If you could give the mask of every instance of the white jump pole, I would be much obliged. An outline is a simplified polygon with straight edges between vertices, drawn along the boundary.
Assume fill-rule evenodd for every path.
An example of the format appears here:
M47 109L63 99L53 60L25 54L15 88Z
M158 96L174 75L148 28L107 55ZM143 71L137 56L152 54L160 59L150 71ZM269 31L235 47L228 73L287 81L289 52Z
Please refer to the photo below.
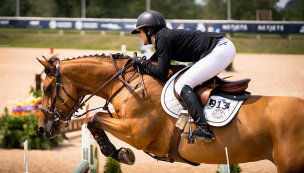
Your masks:
M83 124L82 127L82 160L85 160L89 162L90 165L90 132L88 128L87 129L87 124Z
M29 173L28 170L28 141L27 140L23 143L24 145L24 164L26 164L26 172L24 173Z
M228 152L227 147L225 147L226 157L227 161L227 165L228 169L227 168L228 172L229 173L230 173L230 168L229 163Z

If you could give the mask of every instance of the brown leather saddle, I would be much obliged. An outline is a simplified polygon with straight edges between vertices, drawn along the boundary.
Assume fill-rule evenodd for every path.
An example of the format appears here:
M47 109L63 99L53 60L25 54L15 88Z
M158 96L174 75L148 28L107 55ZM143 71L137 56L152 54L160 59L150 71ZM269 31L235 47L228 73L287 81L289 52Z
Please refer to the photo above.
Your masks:
M203 106L207 104L209 98L212 91L216 90L221 91L228 94L239 94L244 92L248 87L248 83L252 80L249 78L247 78L239 80L226 80L221 78L217 76L214 76L214 77L194 88L194 90L200 99ZM174 88L174 92L175 96L180 103L184 106L185 106L183 102L175 90L175 86ZM174 84L175 85L180 76L185 72L185 71L179 74L176 78Z

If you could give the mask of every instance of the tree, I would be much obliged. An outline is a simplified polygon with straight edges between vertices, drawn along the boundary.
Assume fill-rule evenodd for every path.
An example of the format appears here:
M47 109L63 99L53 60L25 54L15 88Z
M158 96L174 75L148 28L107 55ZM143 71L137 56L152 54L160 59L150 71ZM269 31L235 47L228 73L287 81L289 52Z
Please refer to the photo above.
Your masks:
M286 20L291 21L303 21L304 19L304 0L290 0L285 6L285 8L281 11L282 17L283 18Z
M154 0L152 1L151 2L151 9L158 11L163 14L166 19L201 19L203 12L203 6L195 3L195 0Z
M226 20L227 18L227 2L226 2L222 0L206 0L207 4L204 6L204 10L203 14L202 19L221 20Z
M243 1L235 0L231 0L231 18L235 20L256 20L256 11L259 10L270 10L272 11L273 19L277 19L278 14L275 8L276 3L280 0L249 0Z

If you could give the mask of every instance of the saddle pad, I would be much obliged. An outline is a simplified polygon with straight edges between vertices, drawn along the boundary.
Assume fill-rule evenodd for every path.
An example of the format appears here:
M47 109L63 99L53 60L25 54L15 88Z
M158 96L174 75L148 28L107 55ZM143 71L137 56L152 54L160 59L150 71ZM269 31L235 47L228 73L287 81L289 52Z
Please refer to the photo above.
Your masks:
M209 99L207 104L204 108L205 116L208 124L212 126L220 127L225 125L229 123L237 113L243 102L243 100L240 101L236 100L232 100L225 98L221 96L212 95ZM161 102L162 106L166 113L173 117L178 118L180 114L180 111L183 110L183 107L176 98L174 94L174 80L175 78L183 69L182 70L173 75L166 83L163 89L161 96Z

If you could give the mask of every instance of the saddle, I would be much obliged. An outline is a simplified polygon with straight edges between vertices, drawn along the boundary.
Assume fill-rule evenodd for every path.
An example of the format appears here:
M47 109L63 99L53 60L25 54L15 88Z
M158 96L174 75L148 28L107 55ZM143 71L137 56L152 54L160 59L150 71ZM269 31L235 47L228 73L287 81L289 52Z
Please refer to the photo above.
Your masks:
M248 83L252 80L248 78L247 78L239 80L226 80L221 78L217 76L215 76L207 81L198 86L194 88L194 90L200 99L203 106L205 106L207 103L210 96L211 92L217 90L217 91L221 91L225 93L234 95L242 93L248 88ZM185 106L183 102L177 93L174 88L174 92L175 96L180 103L184 106ZM175 80L174 85L175 85L179 78L184 72L183 72L178 75Z
M214 91L214 93L225 94L233 99L238 100L238 99L245 100L248 98L247 94L245 90L248 88L248 83L252 80L248 78L239 80L231 81L220 78L217 75L209 80L194 88L194 89L201 100L202 104L205 106L207 103L212 91ZM173 163L178 162L186 163L195 166L199 166L201 163L195 163L187 160L180 156L178 151L179 143L180 145L181 135L184 130L185 126L189 119L188 111L183 110L176 123L171 137L169 150L165 157L158 157L144 151L148 155L157 160L169 162ZM185 106L177 93L174 88L174 95L180 103ZM186 69L176 76L174 83L174 86L178 79L187 69ZM191 142L189 143L189 139L187 144L194 144Z

